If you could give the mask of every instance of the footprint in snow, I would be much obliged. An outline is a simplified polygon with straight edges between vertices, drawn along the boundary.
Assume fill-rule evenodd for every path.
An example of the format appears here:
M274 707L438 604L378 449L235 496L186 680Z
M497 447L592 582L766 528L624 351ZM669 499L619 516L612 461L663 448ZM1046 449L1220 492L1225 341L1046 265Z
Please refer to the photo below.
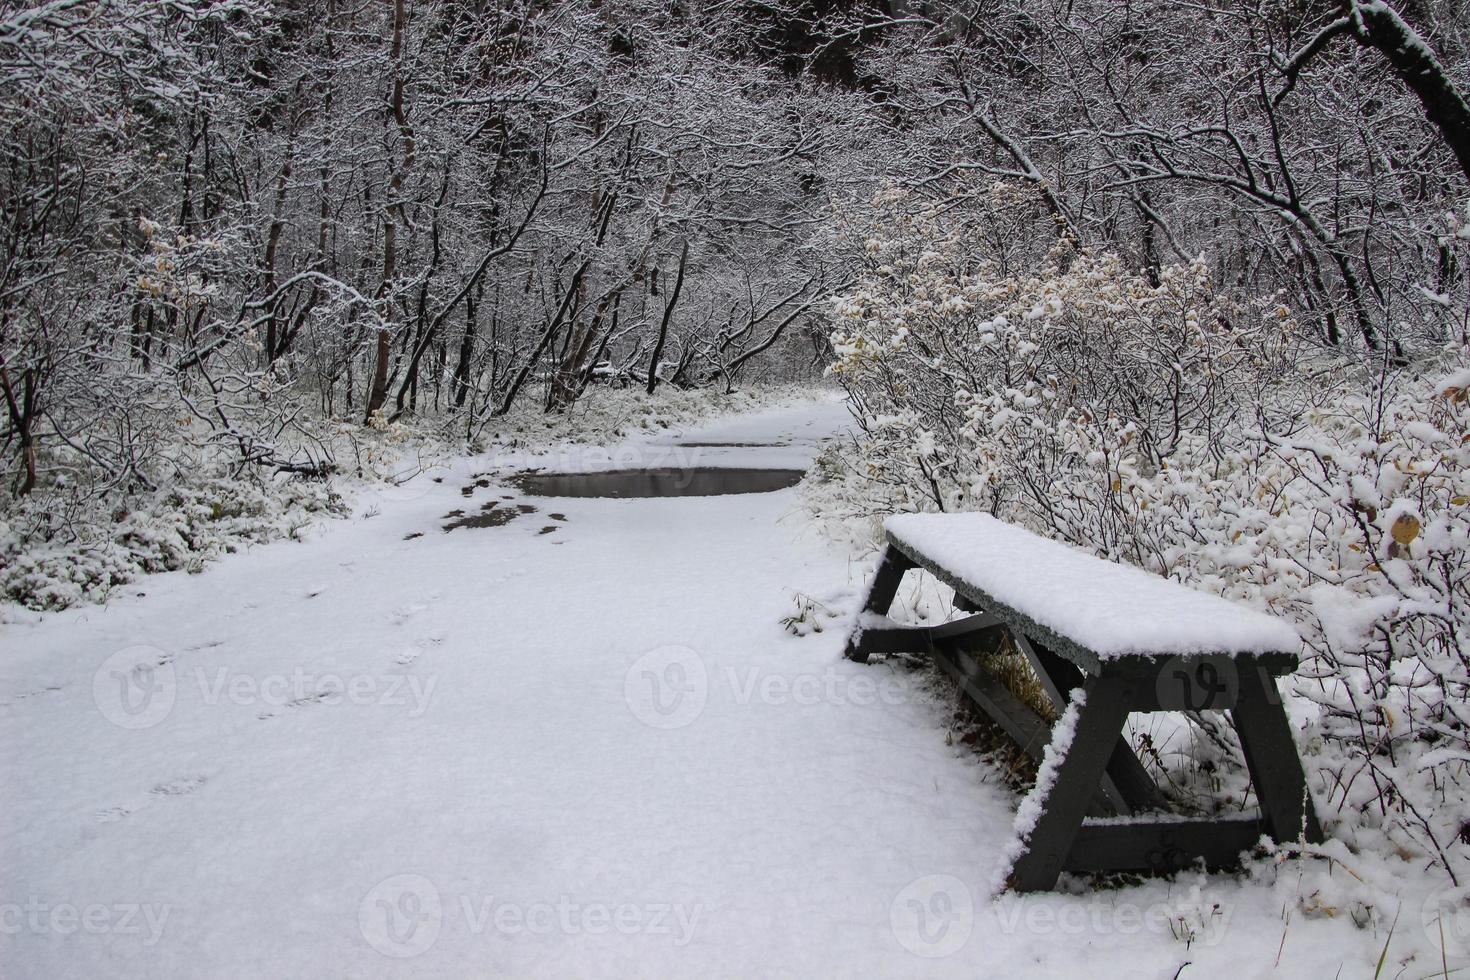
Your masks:
M206 783L207 777L203 775L195 775L157 784L149 791L151 795L173 797L188 795Z
M62 690L61 686L57 685L21 693L6 701L0 701L0 705L9 705L17 703L24 700L47 694L58 692Z
M413 603L395 608L390 616L390 623L395 626L402 625L411 619L429 608L426 603Z
M426 594L421 600L402 605L394 609L390 617L390 622L394 625L401 625L410 619L429 609L431 605L437 603L443 599L443 593L437 590Z
M201 774L166 781L155 785L147 792L150 798L180 797L189 795L204 785L209 777ZM106 824L118 822L148 805L148 799L135 801L133 805L116 805L94 811L93 816L97 823Z
M441 628L432 630L424 637L415 641L399 653L393 659L395 663L406 666L416 661L425 651L427 647L437 646L443 643L447 636L447 631Z
M327 698L340 695L344 692L340 687L333 685L328 685L315 693L290 700L278 706L282 709L292 709L325 702ZM275 717L281 712L278 710L263 710L256 715L259 720L267 720Z

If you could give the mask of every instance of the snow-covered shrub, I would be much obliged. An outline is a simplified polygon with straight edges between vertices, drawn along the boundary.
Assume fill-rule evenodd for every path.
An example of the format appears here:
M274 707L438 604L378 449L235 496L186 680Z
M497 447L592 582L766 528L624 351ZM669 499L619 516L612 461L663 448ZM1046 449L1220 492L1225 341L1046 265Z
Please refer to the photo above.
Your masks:
M0 527L0 598L36 609L58 609L105 598L115 588L148 573L201 568L205 562L252 544L287 536L310 518L343 514L345 502L327 482L301 479L260 479L252 472L233 477L221 468L211 467L160 490L134 492L106 500L83 496L64 497L54 491L23 499L12 507Z
M1110 255L1074 251L1064 241L1035 272L1004 271L946 211L886 195L862 246L867 273L836 302L833 369L861 407L865 432L848 481L819 489L827 506L876 514L909 510L984 510L1043 533L1290 618L1303 634L1305 661L1294 682L1297 695L1321 709L1306 735L1320 798L1340 837L1463 877L1470 817L1470 667L1464 638L1470 630L1470 360L1461 348L1432 353L1412 371L1378 372L1302 341L1290 312L1274 299L1244 300L1217 288L1204 261L1163 269L1152 282Z

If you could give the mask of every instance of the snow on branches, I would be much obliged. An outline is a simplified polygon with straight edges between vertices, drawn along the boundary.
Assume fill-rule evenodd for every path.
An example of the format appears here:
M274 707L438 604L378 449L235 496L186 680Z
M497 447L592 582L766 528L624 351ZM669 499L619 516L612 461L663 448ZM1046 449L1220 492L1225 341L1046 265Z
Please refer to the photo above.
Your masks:
M1027 272L1006 271L983 250L986 228L1017 193L1010 188L981 197L982 206L934 205L886 192L849 229L866 271L835 303L834 371L861 405L865 434L852 479L840 491L869 511L979 510L1291 619L1305 637L1307 658L1294 682L1296 694L1319 708L1308 732L1318 793L1350 841L1393 851L1459 879L1467 872L1460 838L1469 820L1470 650L1470 377L1465 350L1451 348L1413 370L1377 371L1310 342L1278 298L1244 299L1218 287L1205 260L1161 269L1154 283L1114 256L1058 246Z

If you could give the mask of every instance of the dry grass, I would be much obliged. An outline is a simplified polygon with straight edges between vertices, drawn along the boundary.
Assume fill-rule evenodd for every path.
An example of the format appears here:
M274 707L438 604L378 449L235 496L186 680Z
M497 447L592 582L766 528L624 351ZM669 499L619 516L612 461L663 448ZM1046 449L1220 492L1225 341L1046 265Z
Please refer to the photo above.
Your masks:
M995 764L1011 788L1019 793L1027 791L1035 783L1037 763L1007 735L1005 731L975 706L965 695L958 683L942 671L936 671L943 683L953 693L954 717L947 740L969 746ZM1049 723L1056 721L1059 712L1025 657L1015 645L1011 637L1006 633L998 644L977 640L962 648L986 671L1001 681L1014 696Z
M1049 723L1054 723L1059 716L1059 711L1023 653L1018 649L1009 633L1005 633L997 649L970 651L982 667L999 680L1025 705Z

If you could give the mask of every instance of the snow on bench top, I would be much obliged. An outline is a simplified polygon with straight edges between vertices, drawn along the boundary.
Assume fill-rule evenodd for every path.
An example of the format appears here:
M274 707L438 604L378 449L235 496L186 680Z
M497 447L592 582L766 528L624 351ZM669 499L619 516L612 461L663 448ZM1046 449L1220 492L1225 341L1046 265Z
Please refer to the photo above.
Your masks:
M977 512L957 514L912 514L890 517L884 524L891 539L1041 626L1104 658L1142 654L1165 655L1297 652L1301 641L1293 628L1285 621L1128 565L1115 563Z

